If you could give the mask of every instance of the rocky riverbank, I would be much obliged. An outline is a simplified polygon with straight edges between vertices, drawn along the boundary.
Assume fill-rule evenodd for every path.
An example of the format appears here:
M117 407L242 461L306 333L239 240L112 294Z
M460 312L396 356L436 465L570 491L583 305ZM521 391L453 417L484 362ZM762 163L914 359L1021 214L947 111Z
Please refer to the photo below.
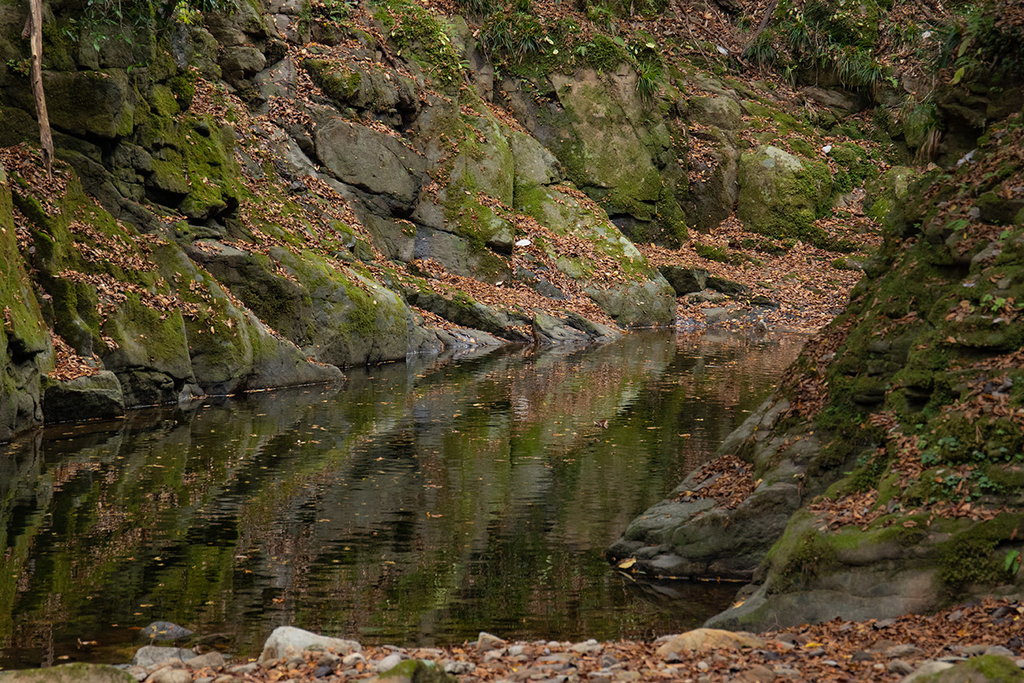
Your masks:
M132 664L119 670L106 666L74 664L36 671L0 674L4 683L19 683L73 680L83 683L243 683L375 681L397 683L543 681L547 683L665 681L697 683L763 683L773 681L866 681L1003 683L1024 680L1024 644L1020 629L1024 603L987 600L977 604L958 606L932 616L853 622L838 621L757 635L706 629L662 637L652 642L509 642L482 632L478 640L460 646L429 648L388 646L362 648L358 642L321 636L286 626L270 635L258 659L238 662L213 651L197 655L192 649L152 646L140 648Z

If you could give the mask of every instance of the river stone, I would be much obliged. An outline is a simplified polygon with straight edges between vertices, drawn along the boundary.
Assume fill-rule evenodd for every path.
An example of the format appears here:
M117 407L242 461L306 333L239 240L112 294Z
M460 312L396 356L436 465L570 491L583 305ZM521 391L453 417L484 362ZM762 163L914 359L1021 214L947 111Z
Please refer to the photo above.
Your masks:
M164 621L157 621L151 623L140 632L140 637L154 641L159 642L179 640L185 639L193 635L193 631L170 622Z
M478 652L483 653L504 647L507 643L506 641L494 635L481 631L479 634L476 646Z
M415 660L408 660L369 680L384 683L453 683L458 680L440 668L433 661Z
M147 668L157 664L169 661L184 662L196 657L195 653L189 649L181 648L156 646L149 645L141 648L136 652L132 660L131 664L135 666L139 666Z
M146 683L192 683L192 674L186 670L169 667L165 667L157 670L146 679Z
M282 626L275 629L266 641L262 652L258 660L260 664L273 660L297 656L301 656L302 652L311 646L320 645L323 649L338 655L344 655L361 651L361 646L358 642L325 636L289 626Z
M679 654L685 652L697 652L715 648L737 650L744 648L759 648L764 646L764 640L750 633L729 631L705 628L700 628L675 636L658 648L657 653L663 658L670 654Z
M220 652L209 652L186 661L186 666L191 669L210 668L215 668L222 667L226 661Z
M74 663L42 669L24 670L5 672L0 673L0 680L4 683L136 683L136 679L126 672L109 665Z
M125 400L121 384L114 373L109 371L101 371L97 375L78 378L66 381L48 380L43 397L43 411L46 423L98 418L105 419L123 416L125 412Z

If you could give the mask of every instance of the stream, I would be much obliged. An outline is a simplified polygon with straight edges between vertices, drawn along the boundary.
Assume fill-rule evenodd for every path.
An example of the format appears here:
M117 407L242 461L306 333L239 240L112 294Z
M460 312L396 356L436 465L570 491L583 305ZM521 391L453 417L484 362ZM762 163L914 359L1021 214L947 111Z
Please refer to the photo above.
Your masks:
M58 425L0 446L0 668L24 668L70 661L128 662L139 642L139 630L154 620L170 620L202 634L226 633L236 655L256 654L272 627L288 624L369 644L438 645L472 640L481 629L510 639L644 639L692 628L728 605L738 586L676 582L638 586L610 569L602 554L635 516L665 496L687 473L712 457L723 438L760 404L805 341L803 336L752 337L720 331L686 335L666 331L629 334L617 342L581 350L521 348L349 370L344 384L250 394L181 407L140 411L121 421Z

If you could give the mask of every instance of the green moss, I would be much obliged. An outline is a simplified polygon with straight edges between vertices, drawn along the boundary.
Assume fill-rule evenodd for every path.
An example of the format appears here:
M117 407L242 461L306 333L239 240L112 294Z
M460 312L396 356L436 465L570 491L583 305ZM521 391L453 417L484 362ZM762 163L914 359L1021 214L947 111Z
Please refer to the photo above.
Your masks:
M592 40L585 53L588 64L599 72L614 72L621 63L628 63L628 58L623 47L607 36L598 33Z
M996 541L984 538L968 537L953 540L944 545L941 552L940 565L938 576L948 589L955 592L971 584L991 584L997 581L1004 572L994 552Z
M460 57L455 51L448 33L449 29L438 16L408 0L388 0L375 16L385 24L389 39L393 41L401 54L405 53L421 64L434 80L442 87L456 86L461 81L463 72Z
M319 59L307 58L301 62L301 66L309 73L314 83L323 90L325 94L342 107L351 106L359 92L362 81L362 74L343 65Z

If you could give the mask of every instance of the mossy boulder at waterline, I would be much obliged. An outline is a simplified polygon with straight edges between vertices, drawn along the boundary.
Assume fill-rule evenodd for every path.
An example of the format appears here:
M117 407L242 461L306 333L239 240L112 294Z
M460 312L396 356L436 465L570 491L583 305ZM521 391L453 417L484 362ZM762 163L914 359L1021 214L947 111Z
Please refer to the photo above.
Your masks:
M744 154L740 157L738 177L739 187L737 217L751 230L776 238L798 238L808 242L818 242L825 238L824 233L814 225L815 220L825 215L831 205L832 179L828 166L824 163L802 159L779 148L768 145Z
M8 175L0 164L0 317L0 428L0 441L8 439L16 432L41 423L43 418L40 396L40 381L42 374L52 368L52 351L47 328L35 296L34 288L18 251L17 239L12 213L12 203Z

